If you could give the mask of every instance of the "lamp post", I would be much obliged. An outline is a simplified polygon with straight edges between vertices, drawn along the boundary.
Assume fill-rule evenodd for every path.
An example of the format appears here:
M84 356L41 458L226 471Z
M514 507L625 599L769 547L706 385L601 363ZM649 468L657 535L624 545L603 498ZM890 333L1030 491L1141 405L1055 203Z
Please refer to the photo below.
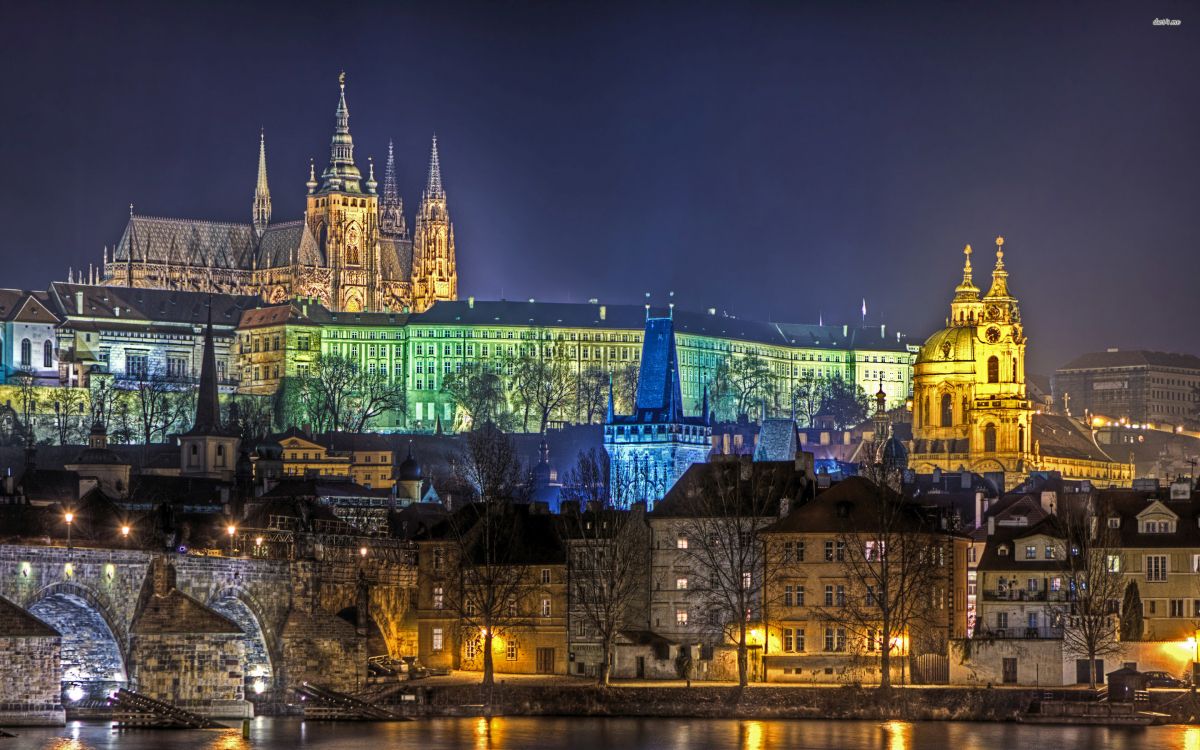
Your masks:
M122 536L123 546L128 548L128 538L131 531L131 527L127 524L123 524L120 528L120 532Z
M237 530L234 525L231 524L227 526L227 532L229 536L229 553L231 557L234 555L234 538Z
M67 546L68 550L72 549L71 538L71 529L74 518L74 513L68 510L64 515L64 519L67 526Z

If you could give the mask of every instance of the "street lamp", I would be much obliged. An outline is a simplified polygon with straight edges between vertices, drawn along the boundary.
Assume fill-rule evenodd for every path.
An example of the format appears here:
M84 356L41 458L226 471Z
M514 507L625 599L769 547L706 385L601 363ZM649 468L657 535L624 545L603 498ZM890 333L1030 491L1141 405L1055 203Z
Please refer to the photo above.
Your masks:
M227 526L227 532L229 536L229 553L232 557L234 553L234 537L237 531L236 527L232 524Z
M68 511L63 515L67 526L67 547L69 551L72 548L71 539L71 526L75 516L74 512Z
M131 527L127 524L123 524L120 528L120 532L122 536L123 546L128 546L128 538L131 531Z
M360 551L360 556L365 559L367 555L368 551L367 547L365 546L364 546L360 548L359 553Z

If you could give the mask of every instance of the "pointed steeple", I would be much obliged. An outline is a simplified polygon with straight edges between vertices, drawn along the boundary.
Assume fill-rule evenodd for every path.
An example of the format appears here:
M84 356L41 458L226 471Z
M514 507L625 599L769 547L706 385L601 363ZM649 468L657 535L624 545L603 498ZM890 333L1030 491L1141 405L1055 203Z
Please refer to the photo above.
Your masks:
M405 240L409 236L403 209L403 202L398 191L393 143L389 139L387 162L386 160L382 194L380 202L380 229L383 234L395 236Z
M271 203L267 175L265 148L265 133L260 130L260 144L257 179L252 212L254 229L257 235L261 236L268 225L271 217Z
M444 197L444 192L440 169L440 163L437 142L437 137L435 133L432 138L432 143L430 161L427 181L427 185L425 191L426 196L430 198L440 198Z
M1006 299L1011 297L1010 293L1007 286L1007 278L1008 274L1003 261L1004 254L1003 249L1004 241L1004 237L996 237L996 262L992 276L992 286L984 297L987 299L995 299L997 298Z
M971 245L967 244L963 251L965 257L963 271L963 280L956 288L955 301L965 302L977 300L979 290L973 283L973 274L971 262L971 258L972 250Z
M220 418L212 321L212 299L209 295L207 324L204 339L195 422L188 434L207 435L218 435L223 433Z
M349 115L345 97L345 72L339 74L339 99L335 115L335 132L331 141L331 153L329 165L322 174L321 192L346 192L357 193L361 192L361 174L353 160L353 143L349 128Z

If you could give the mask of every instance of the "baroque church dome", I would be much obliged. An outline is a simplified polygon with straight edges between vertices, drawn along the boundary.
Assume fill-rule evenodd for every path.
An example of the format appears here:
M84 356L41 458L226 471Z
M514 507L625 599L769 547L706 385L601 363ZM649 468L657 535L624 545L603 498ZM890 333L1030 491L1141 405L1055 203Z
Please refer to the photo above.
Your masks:
M949 361L974 361L974 343L976 339L976 326L955 326L942 329L931 335L922 346L917 358L916 363L925 363Z

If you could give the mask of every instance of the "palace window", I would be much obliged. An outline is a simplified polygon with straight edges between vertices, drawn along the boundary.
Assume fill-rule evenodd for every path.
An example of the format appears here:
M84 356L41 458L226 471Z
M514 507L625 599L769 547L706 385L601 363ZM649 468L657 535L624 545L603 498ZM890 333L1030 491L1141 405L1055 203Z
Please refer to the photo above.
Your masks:
M48 368L52 367L53 353L53 348L51 342L48 340L44 342L43 351L43 367Z
M443 650L443 628L439 627L434 627L432 630L432 639L431 648L433 652L438 653Z
M688 577L678 577L676 580L676 590L684 590L688 589Z
M509 661L516 661L518 658L518 645L515 639L510 638L506 647L506 659Z
M1152 582L1163 582L1167 580L1167 556L1163 555L1150 555L1145 557L1146 563L1146 580Z
M551 607L551 599L547 598L543 598L541 601L541 612L543 618L547 618L551 617L552 610Z
M444 609L444 589L440 585L433 588L433 609Z
M999 359L995 356L990 356L987 362L987 373L988 383L999 383Z
M942 395L941 400L941 426L946 427L953 425L953 403L951 394L947 393Z
M994 424L989 424L985 427L984 434L984 452L995 452L997 448L997 437L996 428Z
M675 613L676 617L676 625L685 626L688 624L688 612L686 608L677 608Z

